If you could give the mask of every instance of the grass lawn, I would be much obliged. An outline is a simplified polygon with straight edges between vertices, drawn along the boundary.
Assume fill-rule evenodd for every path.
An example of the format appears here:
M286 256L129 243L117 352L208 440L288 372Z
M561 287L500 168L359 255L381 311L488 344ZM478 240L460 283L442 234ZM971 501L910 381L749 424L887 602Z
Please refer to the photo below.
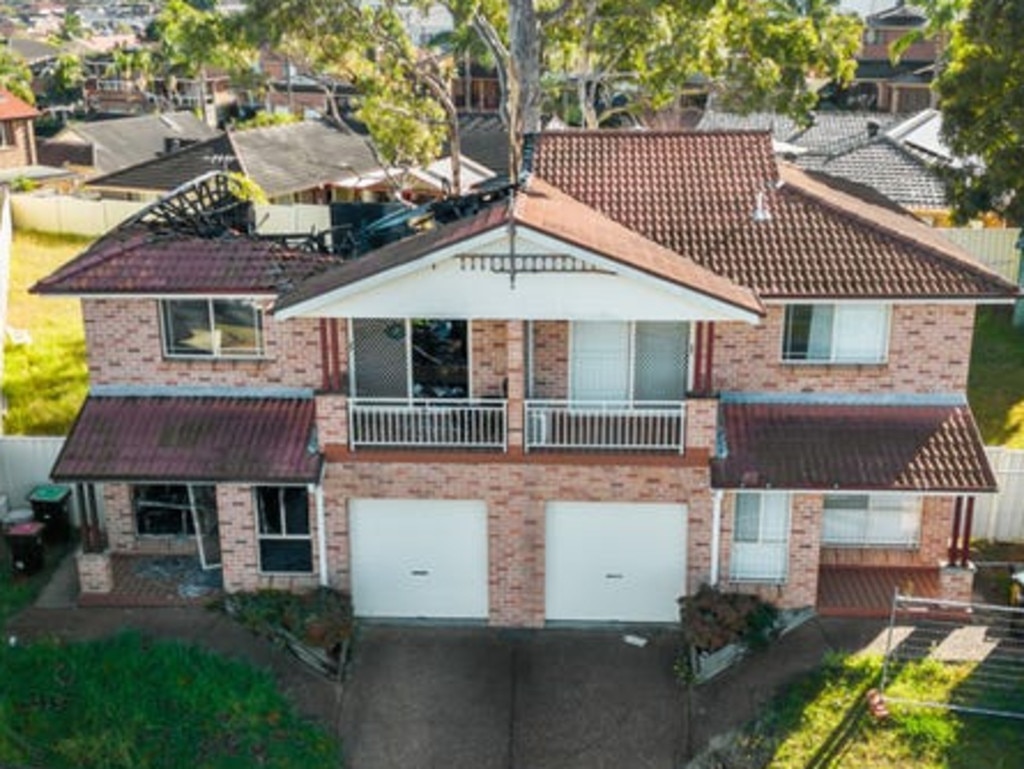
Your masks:
M884 769L974 769L1007 769L1020 766L1020 758L1024 753L1024 730L1016 719L964 714L938 709L890 703L890 719L879 722L869 715L865 703L865 693L879 683L882 659L874 655L827 659L821 669L792 686L743 737L742 752L751 762L734 764L738 766L769 766L775 769L807 769L811 767L838 767ZM946 701L959 682L972 673L972 664L943 664L927 660L907 665L886 691L889 697L938 702ZM1024 709L1024 692L1019 692L1016 706Z
M983 307L978 307L968 389L968 397L986 444L1024 448L1024 332L1014 328L1012 324L1012 307Z
M87 392L87 372L83 324L78 299L43 297L29 294L28 290L34 283L74 257L88 245L89 240L37 233L15 233L11 263L7 323L10 328L29 332L31 343L14 345L9 339L5 343L5 366L3 388L8 410L4 420L4 432L8 434L31 435L62 435L66 433Z
M272 677L266 672L181 643L151 642L130 632L109 640L67 645L46 642L0 649L0 766L44 766L50 769L124 769L274 767L283 769L339 766L339 746L332 737L298 717L290 704L277 692Z

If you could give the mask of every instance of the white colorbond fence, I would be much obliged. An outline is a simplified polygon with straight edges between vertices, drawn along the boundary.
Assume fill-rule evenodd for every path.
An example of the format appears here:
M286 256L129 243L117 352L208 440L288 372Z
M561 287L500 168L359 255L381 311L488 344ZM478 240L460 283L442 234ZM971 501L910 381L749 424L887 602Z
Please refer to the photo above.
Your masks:
M28 507L27 497L36 485L50 483L49 474L64 443L64 437L38 437L4 436L0 438L0 492L6 495L11 509Z
M12 244L12 228L9 196L6 190L0 189L0 381L2 381L5 370L4 343L6 336L8 309L8 295L9 291Z
M987 447L987 452L999 485L999 492L994 495L979 495L977 498L971 534L973 538L1001 541L1024 541L1024 450L999 447Z
M1020 257L1016 244L1021 232L1020 228L986 228L982 229L966 228L946 228L939 230L943 235L966 250L981 262L1011 282L1017 283Z
M20 230L33 230L52 233L95 237L105 234L149 204L144 202L112 200L95 200L63 195L22 193L11 196L14 227ZM255 217L258 230L262 234L304 233L327 230L331 226L329 205L300 205L256 205Z

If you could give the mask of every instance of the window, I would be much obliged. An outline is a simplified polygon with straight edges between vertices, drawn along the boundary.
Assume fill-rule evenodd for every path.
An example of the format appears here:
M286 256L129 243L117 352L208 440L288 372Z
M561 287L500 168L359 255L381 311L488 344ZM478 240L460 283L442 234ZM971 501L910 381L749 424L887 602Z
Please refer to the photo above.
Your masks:
M374 398L465 398L469 396L468 322L461 320L431 319L358 319L353 321L354 387L356 396Z
M788 361L835 363L880 363L886 359L889 321L889 309L887 305L860 304L853 305L805 304L786 306L782 359Z
M163 323L164 351L167 356L200 357L252 357L263 355L262 322L262 313L253 301L226 299L189 299L185 300L165 300L161 302Z
M573 322L572 331L571 369L572 399L579 401L679 401L684 398L687 385L687 349L689 341L689 325L681 322L588 322Z
M313 571L312 554L312 542L310 533L308 495L305 487L256 487L255 492L258 518L260 571L266 573L309 573Z
M732 580L781 583L787 579L788 567L789 499L786 494L739 493L736 499L734 536L730 560L730 576Z
M138 535L174 537L190 536L194 534L194 511L216 516L216 496L215 487L211 485L167 484L146 485L137 485L132 488L133 507Z
M912 548L918 545L920 533L921 498L914 495L887 494L882 495L852 494L828 495L824 500L823 531L823 544L834 546L861 547L899 547Z
M9 123L5 122L0 122L0 148L7 148L16 146L14 127Z

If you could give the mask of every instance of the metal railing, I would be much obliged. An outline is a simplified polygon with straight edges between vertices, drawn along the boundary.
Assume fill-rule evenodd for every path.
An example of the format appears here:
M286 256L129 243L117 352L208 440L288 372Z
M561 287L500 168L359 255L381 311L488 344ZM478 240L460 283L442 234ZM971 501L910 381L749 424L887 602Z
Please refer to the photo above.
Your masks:
M349 439L351 448L368 447L444 447L505 449L507 438L507 401L500 399L400 399L355 397L348 400L349 412Z
M684 449L685 403L669 401L650 401L638 402L616 401L529 400L525 405L525 451L541 449L665 450L671 450L682 453Z

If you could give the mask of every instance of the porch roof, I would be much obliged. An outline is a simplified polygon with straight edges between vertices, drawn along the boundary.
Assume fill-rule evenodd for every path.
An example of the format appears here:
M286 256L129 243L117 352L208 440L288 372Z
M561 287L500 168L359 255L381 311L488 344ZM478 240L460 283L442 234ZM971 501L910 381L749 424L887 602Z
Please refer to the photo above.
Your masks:
M248 397L169 395L93 395L88 397L50 474L55 480L92 482L113 481L163 481L285 483L310 483L319 479L322 458L315 449L315 405L312 397Z
M801 490L847 490L963 493L996 491L996 483L968 404L955 398L897 398L872 401L860 396L801 399L723 397L721 406L719 458L712 462L712 484L715 488Z

